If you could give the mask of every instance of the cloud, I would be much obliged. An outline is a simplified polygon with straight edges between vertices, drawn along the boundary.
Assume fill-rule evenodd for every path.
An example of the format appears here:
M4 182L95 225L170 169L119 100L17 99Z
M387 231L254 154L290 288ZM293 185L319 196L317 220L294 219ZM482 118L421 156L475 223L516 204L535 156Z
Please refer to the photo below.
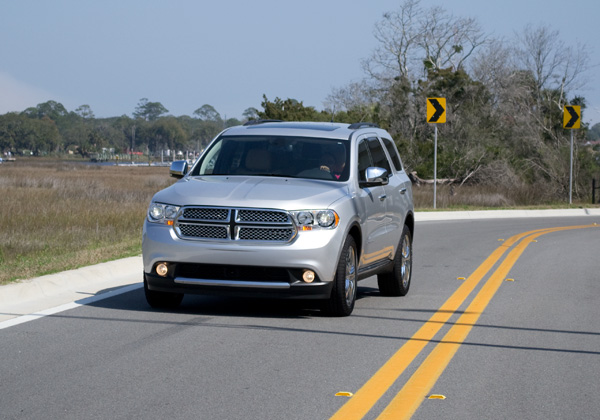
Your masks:
M9 74L4 72L0 72L0 114L4 114L10 112L19 112L29 107L32 107L52 99L54 95L46 91L27 84L16 79Z

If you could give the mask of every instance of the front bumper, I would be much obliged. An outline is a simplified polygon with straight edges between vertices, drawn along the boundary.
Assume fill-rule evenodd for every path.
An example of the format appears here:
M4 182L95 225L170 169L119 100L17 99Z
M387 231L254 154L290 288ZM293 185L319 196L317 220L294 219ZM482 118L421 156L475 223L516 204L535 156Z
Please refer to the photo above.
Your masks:
M180 293L248 295L259 297L302 298L328 298L331 292L332 284L343 242L343 229L302 232L290 243L283 244L200 241L179 239L171 227L145 222L142 242L144 270L148 288L152 290ZM315 272L316 277L313 283L307 283L302 280L302 273L307 269ZM163 278L156 273L156 266L160 263L166 263L169 268L167 275Z
M325 299L331 295L332 282L320 282L306 283L299 281L289 283L285 282L267 282L194 278L179 277L171 278L145 273L148 290L190 294L207 294L272 298Z

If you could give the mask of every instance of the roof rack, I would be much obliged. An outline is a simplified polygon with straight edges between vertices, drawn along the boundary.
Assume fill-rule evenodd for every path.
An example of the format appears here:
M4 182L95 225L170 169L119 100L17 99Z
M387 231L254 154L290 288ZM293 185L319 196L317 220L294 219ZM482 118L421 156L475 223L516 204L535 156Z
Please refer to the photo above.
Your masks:
M379 126L377 124L368 122L361 122L357 123L350 124L348 128L352 130L354 130L362 128L379 128Z
M283 120L273 119L259 119L257 120L250 120L243 124L243 126L248 126L261 124L265 123L276 122L283 122Z

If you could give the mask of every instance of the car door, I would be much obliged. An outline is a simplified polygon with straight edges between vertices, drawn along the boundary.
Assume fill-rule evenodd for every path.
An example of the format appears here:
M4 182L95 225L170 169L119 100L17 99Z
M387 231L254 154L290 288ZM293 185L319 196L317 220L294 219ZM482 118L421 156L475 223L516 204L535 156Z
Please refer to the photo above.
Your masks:
M390 173L389 182L385 189L388 195L386 202L386 210L389 223L387 228L393 233L393 240L395 244L399 243L403 227L408 213L412 208L412 185L410 179L404 169L398 152L393 141L390 138L380 137L389 158Z
M374 186L372 187L362 187L358 189L357 197L361 215L363 230L363 251L361 255L360 264L361 268L369 267L392 257L394 247L391 243L390 238L390 233L387 227L389 223L386 208L387 195L385 186ZM364 137L358 141L358 161L357 165L359 186L361 181L366 181L366 168L376 166L369 146L369 137Z

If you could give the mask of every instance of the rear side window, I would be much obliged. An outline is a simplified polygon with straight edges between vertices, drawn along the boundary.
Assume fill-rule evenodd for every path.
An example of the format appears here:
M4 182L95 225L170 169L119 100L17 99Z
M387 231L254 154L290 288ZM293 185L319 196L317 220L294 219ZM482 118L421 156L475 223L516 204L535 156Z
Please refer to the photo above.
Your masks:
M393 141L387 138L382 138L382 140L385 146L392 161L393 165L397 172L402 170L402 166L401 161L396 148L394 145Z
M374 137L368 139L368 144L371 155L375 166L386 169L391 176L392 173L391 168L389 162L381 145L378 138Z

